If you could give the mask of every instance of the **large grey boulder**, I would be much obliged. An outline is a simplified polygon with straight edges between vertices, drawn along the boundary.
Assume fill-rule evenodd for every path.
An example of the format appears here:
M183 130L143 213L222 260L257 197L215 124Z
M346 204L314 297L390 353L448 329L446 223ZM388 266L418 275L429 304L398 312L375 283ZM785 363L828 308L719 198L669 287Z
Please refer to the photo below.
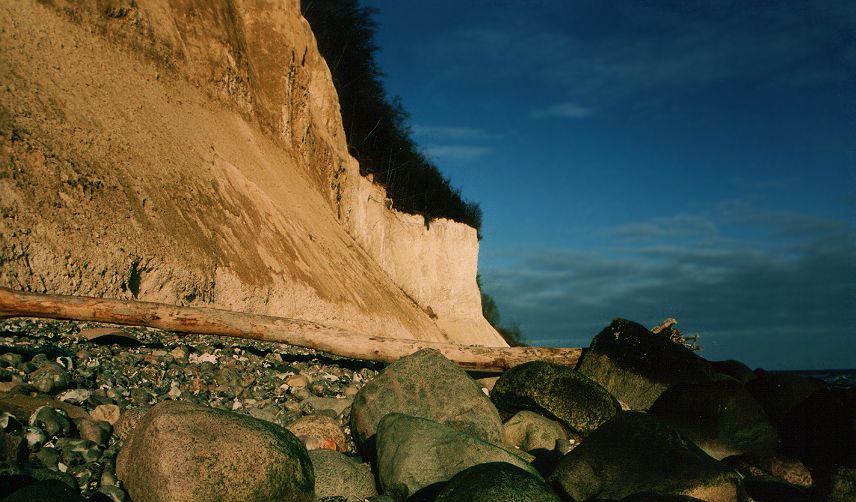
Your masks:
M672 387L662 394L649 410L649 414L669 424L711 456L718 460L734 455L749 453L769 453L775 451L779 438L777 431L769 421L760 404L744 389L742 384L732 379L698 384L683 384Z
M500 442L502 435L501 431L502 423L498 411L476 382L462 369L434 349L425 349L400 359L386 368L381 374L361 388L355 397L351 412L351 428L356 443L361 446L373 437L382 418L389 413L398 413L430 419L489 442Z
M206 501L213 500L260 501L264 500L305 501L313 500L314 478L312 464L305 448L292 433L276 425L247 416L179 401L165 401L153 407L137 424L118 456L116 473L135 502L176 500L181 501Z
M475 465L491 462L506 462L514 465L540 479L536 470L521 458L499 447L467 434L430 420L396 413L391 413L384 417L378 425L376 446L378 475L382 492L398 500L404 500L421 490L446 481L462 470Z
M560 489L573 500L588 500L594 498L616 500L644 491L665 495L687 495L711 502L732 502L745 500L740 474L713 459L671 427L644 413L636 412L625 412L605 423L562 459L550 479L556 489Z
M518 467L505 462L493 462L476 465L458 473L449 481L434 502L560 502L561 500L546 484L543 480Z
M711 371L707 361L680 345L663 336L655 334L635 322L617 318L596 336L581 357L576 369L601 385L622 403L635 410L647 410L665 390L679 383L696 383L711 380Z
M315 489L317 497L341 497L346 499L350 502L360 502L367 498L377 495L374 477L369 464L358 462L342 453L331 450L320 449L309 451L315 474Z
M531 411L554 418L573 430L585 434L589 433L621 411L620 405L612 395L600 385L585 375L567 366L543 361L532 361L514 367L504 373L496 383L491 393L491 400L502 410L513 412L524 410Z

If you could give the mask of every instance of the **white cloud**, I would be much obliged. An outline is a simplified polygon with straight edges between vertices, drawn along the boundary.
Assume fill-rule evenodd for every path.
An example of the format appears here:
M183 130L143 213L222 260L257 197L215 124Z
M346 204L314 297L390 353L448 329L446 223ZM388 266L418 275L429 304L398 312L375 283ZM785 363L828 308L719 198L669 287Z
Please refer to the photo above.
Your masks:
M519 321L527 342L569 346L584 346L615 317L624 317L651 326L668 317L677 317L683 330L702 334L703 356L713 359L737 358L753 366L775 368L804 366L851 367L856 363L856 354L835 349L851 345L856 334L856 310L852 309L856 291L856 230L853 225L836 220L804 217L743 207L741 213L714 223L701 216L695 222L688 216L644 222L605 233L634 238L608 254L557 249L540 249L501 257L483 256L480 272L485 291L495 298L505 319ZM812 347L812 357L800 358L788 353L801 347ZM732 230L743 237L728 237ZM779 337L788 334L787 343ZM822 339L823 348L815 346Z
M486 141L500 139L502 135L489 132L482 129L465 127L451 126L429 126L416 124L412 128L413 133L418 137L436 140L465 141Z
M433 157L442 160L472 161L486 156L493 152L492 148L483 146L467 145L429 145L423 150L429 157Z
M532 113L532 117L539 118L581 119L592 115L594 109L572 102L561 102L543 109L536 110Z

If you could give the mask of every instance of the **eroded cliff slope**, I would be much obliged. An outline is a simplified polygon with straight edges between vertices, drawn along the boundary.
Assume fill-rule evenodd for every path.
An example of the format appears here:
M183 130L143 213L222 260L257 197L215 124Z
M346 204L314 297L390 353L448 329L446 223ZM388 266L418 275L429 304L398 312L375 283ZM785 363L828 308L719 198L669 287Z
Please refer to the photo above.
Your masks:
M229 0L93 0L81 2L14 0L0 5L0 285L42 292L133 298L182 304L196 304L306 319L372 334L499 346L504 342L482 317L475 277L478 248L475 229L441 219L426 228L421 218L388 210L383 191L360 176L356 162L347 153L335 89L297 1Z

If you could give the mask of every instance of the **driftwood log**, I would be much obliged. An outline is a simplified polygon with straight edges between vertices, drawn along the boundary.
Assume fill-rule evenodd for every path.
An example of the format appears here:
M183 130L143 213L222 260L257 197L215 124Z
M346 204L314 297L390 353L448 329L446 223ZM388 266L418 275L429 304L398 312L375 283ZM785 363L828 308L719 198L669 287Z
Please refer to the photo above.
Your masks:
M186 307L150 302L30 293L0 287L0 317L33 317L151 327L174 332L214 335L281 343L308 348L350 358L389 363L423 348L435 348L466 370L484 372L500 372L528 361L543 360L574 366L581 353L580 348L502 347L469 346L427 341L387 338L334 328L308 321L200 307Z

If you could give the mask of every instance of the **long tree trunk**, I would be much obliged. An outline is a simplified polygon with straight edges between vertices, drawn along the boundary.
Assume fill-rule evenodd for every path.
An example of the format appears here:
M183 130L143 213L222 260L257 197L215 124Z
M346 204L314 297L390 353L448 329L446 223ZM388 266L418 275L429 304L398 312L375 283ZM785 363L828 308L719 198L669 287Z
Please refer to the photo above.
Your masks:
M182 307L159 303L31 293L0 287L0 317L36 317L151 327L176 332L215 335L275 342L304 347L350 358L384 362L390 362L424 348L436 349L468 371L500 372L519 364L534 360L545 360L567 365L574 365L582 352L579 348L503 347L483 347L414 340L388 338L333 328L309 321L199 307Z

